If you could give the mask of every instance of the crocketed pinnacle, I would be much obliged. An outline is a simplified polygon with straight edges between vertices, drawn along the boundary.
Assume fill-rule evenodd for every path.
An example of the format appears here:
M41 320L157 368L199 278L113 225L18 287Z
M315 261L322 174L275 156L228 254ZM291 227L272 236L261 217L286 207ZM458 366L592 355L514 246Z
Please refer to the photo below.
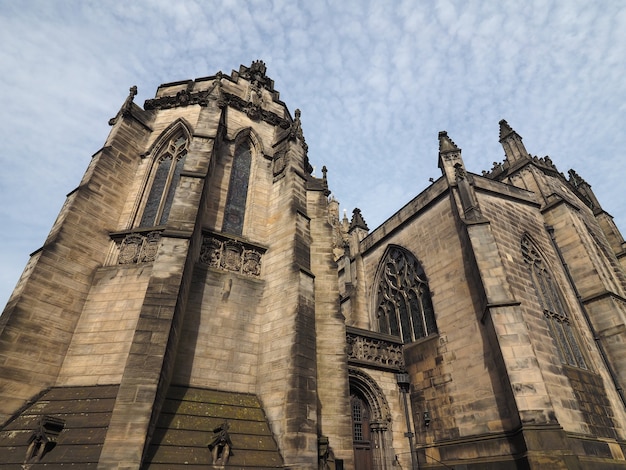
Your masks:
M360 228L365 230L368 231L369 229L362 216L361 211L358 207L353 210L353 214L349 229L349 232L357 228Z

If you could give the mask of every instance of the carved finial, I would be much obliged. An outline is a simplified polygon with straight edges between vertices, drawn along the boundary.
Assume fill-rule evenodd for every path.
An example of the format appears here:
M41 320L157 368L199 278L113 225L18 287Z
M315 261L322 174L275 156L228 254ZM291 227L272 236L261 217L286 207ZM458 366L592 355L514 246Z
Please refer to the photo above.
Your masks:
M303 134L301 124L301 113L300 109L295 109L295 119L291 125L290 134L290 138L293 139L299 138L304 141Z
M369 229L362 216L361 211L358 207L353 210L353 214L352 219L350 223L349 231L352 231L353 229L360 228L365 230L368 231Z
M510 165L519 160L530 159L532 158L525 148L520 135L510 127L506 120L503 119L499 121L500 128L499 133L499 140L504 150L506 158L506 162Z
M325 165L323 166L321 171L322 171L324 181L328 180L327 179L327 173L328 171L326 166Z
M265 63L261 60L255 60L257 61L253 61L250 67L250 72L253 74L260 73L261 77L265 77L266 71L266 67Z
M461 157L461 150L449 136L446 131L440 131L438 135L439 145L439 161L438 165L449 184L454 184L456 179L455 166L455 162L463 166L464 164Z
M506 120L503 119L499 121L500 130L499 131L499 139L502 139L506 137L510 134L514 132L514 131L509 125Z
M222 81L223 75L222 71L218 71L216 74L215 87L217 91L217 98L216 96L217 105L220 109L225 107L226 105L226 100L223 93L222 86L223 86Z
M570 176L569 181L574 187L578 187L582 184L587 184L585 180L579 175L578 175L576 171L572 169L571 168L568 172L569 176Z
M445 153L453 151L457 151L460 150L454 142L448 135L446 131L440 131L438 135L439 139L439 149L440 153Z
M134 98L137 94L138 90L137 86L132 86L129 90L129 94L115 117L109 120L109 125L112 126L117 122L120 116L128 116L131 111Z

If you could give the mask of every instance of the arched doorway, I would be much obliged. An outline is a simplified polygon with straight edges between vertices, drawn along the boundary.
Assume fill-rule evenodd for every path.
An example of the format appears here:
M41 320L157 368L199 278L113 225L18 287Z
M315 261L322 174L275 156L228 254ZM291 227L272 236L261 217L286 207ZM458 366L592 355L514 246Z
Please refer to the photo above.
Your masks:
M349 371L354 458L355 462L355 470L393 470L393 466L395 453L393 449L391 428L392 424L390 410L382 390L375 381L366 372L350 366Z
M351 395L352 425L353 433L353 442L355 465L355 470L373 470L373 458L371 437L370 420L371 412L368 404L363 396L358 391L352 390Z

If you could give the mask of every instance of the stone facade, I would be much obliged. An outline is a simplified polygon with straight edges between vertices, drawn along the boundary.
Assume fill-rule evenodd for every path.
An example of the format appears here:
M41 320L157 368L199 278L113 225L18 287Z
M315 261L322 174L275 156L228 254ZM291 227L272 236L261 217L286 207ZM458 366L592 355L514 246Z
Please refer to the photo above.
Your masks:
M95 154L78 188L70 193L44 245L33 254L0 320L0 461L5 469L65 465L104 469L257 468L390 470L394 468L626 468L626 412L623 386L626 382L626 254L623 237L578 173L561 174L549 159L530 156L518 134L503 120L499 127L506 159L481 175L466 172L460 150L445 132L439 133L439 178L375 230L370 231L359 209L343 220L325 178L313 176L298 110L291 116L260 61L230 73L163 85L142 108L134 103L135 87L111 123L112 130L103 148Z

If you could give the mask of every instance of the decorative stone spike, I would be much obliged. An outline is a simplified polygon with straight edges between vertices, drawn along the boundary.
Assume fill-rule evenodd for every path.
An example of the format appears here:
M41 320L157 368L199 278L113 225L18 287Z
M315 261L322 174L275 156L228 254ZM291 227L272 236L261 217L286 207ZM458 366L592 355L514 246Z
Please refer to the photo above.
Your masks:
M507 163L512 164L519 160L525 159L529 160L531 157L525 148L521 136L510 127L506 120L502 119L499 123L500 127L500 138L499 140L504 150Z
M438 136L439 138L439 152L444 153L456 151L461 151L458 147L454 142L448 135L446 131L440 131Z
M459 164L463 171L465 170L461 155L461 150L448 135L446 131L440 131L438 135L439 143L439 167L444 175L445 175L449 184L455 184Z
M499 121L500 128L499 135L499 139L501 140L508 136L510 134L515 132L510 126L507 122L507 121L503 119Z
M120 116L128 116L131 111L134 98L137 94L138 90L137 86L132 86L129 90L129 94L118 112L115 117L111 118L108 123L111 127L116 124Z
M350 225L349 232L353 231L354 229L359 228L364 230L369 231L369 229L362 216L361 211L358 207L353 210L353 214L352 219Z

